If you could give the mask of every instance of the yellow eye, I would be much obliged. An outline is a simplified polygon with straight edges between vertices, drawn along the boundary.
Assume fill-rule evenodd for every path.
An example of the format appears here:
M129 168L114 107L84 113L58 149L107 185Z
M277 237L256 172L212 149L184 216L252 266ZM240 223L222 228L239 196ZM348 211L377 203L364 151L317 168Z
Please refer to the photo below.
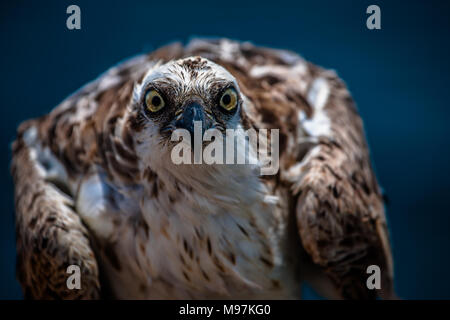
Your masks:
M231 88L230 88L225 91L220 99L220 106L226 110L229 111L233 110L237 105L238 99L237 93L236 93L235 89Z
M163 99L159 93L155 90L149 90L145 95L145 104L147 109L151 112L156 112L162 109L165 105L165 103Z

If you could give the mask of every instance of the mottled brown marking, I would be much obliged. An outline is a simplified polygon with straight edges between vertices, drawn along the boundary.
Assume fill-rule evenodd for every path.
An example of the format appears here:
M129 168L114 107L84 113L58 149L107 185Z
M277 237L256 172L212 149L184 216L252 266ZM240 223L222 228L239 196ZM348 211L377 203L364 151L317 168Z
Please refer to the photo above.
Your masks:
M190 277L188 275L185 271L182 271L182 273L185 279L189 282L191 281Z
M120 271L121 269L121 265L119 260L116 254L115 249L115 245L111 243L108 243L103 246L103 251L105 255L108 259L113 267L117 270Z
M262 262L267 266L270 268L274 268L272 267L274 266L272 261L263 256L262 256L259 258L261 262Z
M158 183L156 182L155 181L152 185L152 190L150 196L154 198L157 198L158 196Z
M249 237L249 235L247 231L246 231L244 227L243 227L239 224L237 224L238 227L243 234L247 237Z
M168 233L166 225L163 225L161 228L161 234L166 238L170 240L170 238L171 238L169 233Z
M123 143L117 140L119 139L115 139L114 143L115 149L119 156L123 159L134 165L135 165L138 159L137 158L136 154L133 153L126 149L122 144Z
M275 279L273 279L271 280L272 286L276 289L280 289L281 287L281 285L279 281Z
M211 242L209 237L207 237L207 246L208 254L211 255L212 253L212 249Z
M205 280L210 281L210 278L206 272L202 269L201 270L202 274L205 279Z
M214 264L220 272L225 273L225 269L223 265L217 257L218 256L214 256L213 258L213 262Z
M236 257L234 253L230 252L229 252L227 256L231 263L234 264L236 263Z
M129 122L129 126L133 131L138 132L139 132L144 128L146 119L139 113L136 114L132 115L131 115L128 120Z
M184 266L185 264L186 266L186 262L182 254L180 252L179 256L180 260Z

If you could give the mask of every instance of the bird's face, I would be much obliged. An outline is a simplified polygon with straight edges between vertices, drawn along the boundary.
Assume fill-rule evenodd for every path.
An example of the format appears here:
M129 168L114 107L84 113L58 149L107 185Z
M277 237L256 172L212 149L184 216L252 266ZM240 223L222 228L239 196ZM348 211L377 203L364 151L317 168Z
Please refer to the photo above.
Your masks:
M150 139L155 139L164 144L170 145L171 137L174 131L178 129L188 130L193 140L194 132L194 121L202 124L202 134L209 129L216 129L224 133L226 129L235 129L240 121L239 111L242 103L241 93L234 77L222 67L206 59L198 57L192 57L170 62L152 69L147 73L142 82L135 90L135 106L142 115L143 121L147 122L145 126L150 128L152 133Z

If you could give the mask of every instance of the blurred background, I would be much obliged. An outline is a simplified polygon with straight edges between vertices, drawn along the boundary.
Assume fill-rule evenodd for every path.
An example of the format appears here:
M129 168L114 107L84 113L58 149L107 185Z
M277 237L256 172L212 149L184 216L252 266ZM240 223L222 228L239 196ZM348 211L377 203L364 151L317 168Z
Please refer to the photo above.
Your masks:
M314 63L335 70L346 82L358 106L363 119L377 176L389 199L387 210L394 255L396 288L398 295L405 299L450 299L450 203L450 128L448 124L450 117L449 61L450 1L423 1L326 1L322 0L306 1L184 1L165 0L137 1L16 1L0 3L0 118L1 176L0 195L2 211L0 215L0 299L19 299L23 296L15 277L15 247L13 186L9 171L11 155L10 145L14 138L16 128L21 121L47 113L68 95L121 60L177 40L185 42L194 36L223 37L251 41L255 44L293 50ZM367 30L366 25L366 7L376 3L381 9L381 30ZM81 30L67 30L66 25L66 8L73 3L81 8ZM318 298L311 290L306 287L305 298Z

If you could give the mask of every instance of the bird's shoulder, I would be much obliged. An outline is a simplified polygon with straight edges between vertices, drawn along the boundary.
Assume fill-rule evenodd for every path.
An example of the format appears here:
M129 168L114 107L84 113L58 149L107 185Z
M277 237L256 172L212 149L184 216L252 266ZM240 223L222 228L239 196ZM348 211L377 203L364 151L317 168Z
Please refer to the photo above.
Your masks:
M129 59L111 68L64 100L49 113L39 118L24 122L18 129L19 138L31 126L37 128L39 142L50 150L62 163L70 175L75 176L85 172L94 164L105 166L106 162L122 173L124 179L132 179L135 172L136 157L134 151L133 133L142 119L132 117L123 123L125 113L133 95L134 85L140 82L149 69L157 64L192 56L202 56L224 67L235 76L243 93L248 101L241 117L245 127L266 128L280 128L280 151L286 150L293 133L297 127L299 111L309 116L312 111L306 96L309 89L309 83L317 69L294 53L289 51L258 47L246 42L233 41L226 39L194 39L184 46L178 42L167 45L152 52ZM117 153L130 165L124 167L114 161ZM123 126L118 133L118 125Z

